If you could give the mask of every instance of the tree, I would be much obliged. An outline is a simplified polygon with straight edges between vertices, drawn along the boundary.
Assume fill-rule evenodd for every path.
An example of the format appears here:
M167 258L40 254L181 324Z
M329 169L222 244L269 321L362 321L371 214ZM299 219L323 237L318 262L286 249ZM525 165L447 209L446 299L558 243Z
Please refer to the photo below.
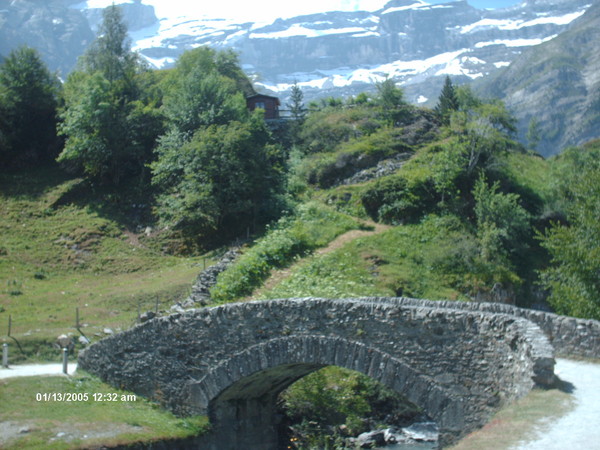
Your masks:
M24 46L11 52L0 67L0 166L11 167L32 165L42 161L53 161L58 151L58 140L56 134L56 114L59 85L58 79L49 72L36 50Z
M435 110L440 118L440 119L444 125L448 125L450 122L450 116L453 111L457 111L459 108L459 101L456 92L449 76L446 76L444 85Z
M65 84L65 106L61 114L62 122L59 127L59 132L66 137L65 147L57 160L72 171L82 171L87 175L104 183L118 185L124 177L143 173L145 165L152 154L152 148L157 137L162 131L162 119L155 108L140 99L149 100L151 96L146 96L141 92L138 73L143 71L143 66L129 48L126 31L119 8L114 5L103 10L103 20L96 39L80 60L80 70L72 73Z
M302 91L296 81L291 89L290 102L286 105L290 110L293 120L300 123L304 120L306 113L306 109L304 105L303 100L304 96Z
M296 81L291 89L291 94L290 101L287 105L291 113L293 121L290 126L291 139L293 144L297 143L299 139L299 135L306 116L306 109L303 102L303 98L304 96L302 91Z
M153 182L161 191L158 203L158 213L162 223L184 231L189 236L201 237L213 234L218 230L241 231L248 227L253 227L257 222L274 218L277 212L278 197L283 191L283 155L279 148L268 143L268 133L262 116L258 112L244 123L236 121L220 125L213 125L199 129L189 141L181 133L170 132L162 138L158 150L158 160L152 164Z
M138 68L140 63L137 55L130 50L130 42L127 36L127 27L124 21L121 9L113 4L103 10L103 20L98 29L97 36L79 62L84 72L89 73L99 72L111 83L119 81L124 82L131 81L135 72Z
M230 234L243 231L259 222L276 218L280 204L278 197L283 191L283 154L279 148L270 144L270 134L260 113L250 114L246 106L240 69L234 67L234 54L217 52L208 48L198 48L183 54L172 73L164 80L164 112L168 122L168 130L159 140L156 152L157 159L151 166L153 183L160 191L157 210L162 223L182 231L188 237L198 238L213 235L218 231Z
M244 95L239 86L239 82L227 76L226 72L240 75L228 65L222 66L220 54L211 49L204 47L185 52L177 62L175 69L165 83L164 109L171 130L185 134L189 139L198 128L216 124L223 125L235 120L244 121L248 116ZM224 70L223 74L218 70Z
M535 117L532 117L529 123L528 129L526 137L527 141L527 148L532 151L536 151L539 143L541 139L538 122Z
M498 182L489 185L484 175L480 175L472 192L475 203L474 210L476 221L476 245L469 271L476 277L466 283L471 293L478 294L491 295L490 300L495 301L494 290L499 286L501 291L505 291L505 301L511 298L514 302L514 289L522 284L524 280L520 277L523 261L527 258L531 233L530 224L530 215L520 204L520 198L517 194L500 192Z
M391 124L389 125L394 125L401 117L406 105L404 101L404 93L402 89L398 87L392 79L387 78L383 82L376 83L376 88L378 92L377 103L381 106L383 118Z
M500 153L508 150L515 145L511 137L516 132L515 119L508 111L502 101L494 100L485 103L473 95L469 88L458 90L459 110L450 116L450 131L457 136L464 150L466 174L469 178L476 173L476 169L481 168L486 170L492 167Z
M528 212L519 204L519 195L510 193L506 194L499 191L499 183L495 182L490 186L484 176L480 176L475 185L473 192L475 203L474 211L477 223L477 233L480 244L481 257L488 262L508 260L513 252L518 251L525 241L530 229L529 223L530 219Z

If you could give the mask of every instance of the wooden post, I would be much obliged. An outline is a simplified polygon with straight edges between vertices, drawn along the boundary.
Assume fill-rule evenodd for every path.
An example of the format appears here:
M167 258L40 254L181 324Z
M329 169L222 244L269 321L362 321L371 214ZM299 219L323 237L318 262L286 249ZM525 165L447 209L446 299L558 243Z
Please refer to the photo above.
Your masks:
M2 367L7 368L8 368L8 345L7 343L3 343L3 350L2 363Z
M68 351L67 347L62 349L63 353L63 373L67 375L68 375Z
M80 327L79 322L79 309L80 308L76 307L76 316L75 327L78 331Z
M13 316L9 315L8 329L8 333L7 336L13 340L17 345L22 355L25 356L20 344L16 338L12 336L11 335L12 321L12 317Z

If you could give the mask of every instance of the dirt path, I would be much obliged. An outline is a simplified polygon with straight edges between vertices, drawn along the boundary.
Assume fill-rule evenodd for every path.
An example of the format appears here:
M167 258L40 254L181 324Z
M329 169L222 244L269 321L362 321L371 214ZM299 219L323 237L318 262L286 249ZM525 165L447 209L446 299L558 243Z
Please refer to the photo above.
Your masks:
M390 226L364 220L360 222L366 226L372 227L372 230L352 230L342 234L330 242L327 246L317 249L310 255L297 261L289 267L272 271L270 277L264 282L262 286L254 291L252 295L241 300L246 301L254 300L264 293L270 290L289 277L297 267L306 263L308 258L317 255L324 255L332 252L342 247L353 240L366 236L377 234L388 230Z
M555 371L561 380L571 383L573 387L571 395L575 398L575 408L562 417L547 422L533 430L529 439L510 448L510 450L562 450L566 449L581 450L600 450L600 427L598 426L600 418L600 364L562 359L557 359Z

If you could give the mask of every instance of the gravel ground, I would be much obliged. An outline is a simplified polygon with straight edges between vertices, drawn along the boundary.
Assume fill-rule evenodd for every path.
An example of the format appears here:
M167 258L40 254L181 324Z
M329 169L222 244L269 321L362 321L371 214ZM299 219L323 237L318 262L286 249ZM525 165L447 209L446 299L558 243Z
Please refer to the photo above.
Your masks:
M565 415L548 422L533 431L530 440L518 444L509 450L600 450L600 364L562 359L557 359L555 370L560 379L571 384L573 388L572 394L575 400L576 405L574 409Z
M7 378L29 376L52 375L62 375L62 364L38 364L9 366L9 368L0 367L0 379ZM68 372L71 376L76 370L77 364L71 362L68 366Z

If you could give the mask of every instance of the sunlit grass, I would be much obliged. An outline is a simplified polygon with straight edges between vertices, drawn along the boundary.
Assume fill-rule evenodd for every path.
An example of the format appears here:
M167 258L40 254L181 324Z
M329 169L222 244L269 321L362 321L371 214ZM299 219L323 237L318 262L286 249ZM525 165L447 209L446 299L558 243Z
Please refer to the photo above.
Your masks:
M39 377L11 378L0 381L0 421L12 432L0 437L0 448L27 448L68 449L86 447L121 445L141 440L148 441L181 438L198 435L207 430L209 421L204 415L180 419L159 408L154 404L138 396L112 388L87 374L83 373L75 377ZM43 401L36 394L58 394L66 393L87 395L87 400L75 401ZM103 394L114 394L109 397L112 401L99 401ZM16 429L29 431L20 433L13 431Z
M103 209L94 203L94 194L82 189L82 181L68 176L56 169L46 168L38 170L0 176L0 335L8 335L8 318L12 318L11 335L21 341L24 347L38 346L40 342L50 342L60 335L75 331L75 310L79 307L82 330L92 336L105 328L127 328L134 323L139 312L157 309L166 309L187 295L195 278L202 268L203 259L168 255L161 248L160 237L154 238L128 229L111 210Z

